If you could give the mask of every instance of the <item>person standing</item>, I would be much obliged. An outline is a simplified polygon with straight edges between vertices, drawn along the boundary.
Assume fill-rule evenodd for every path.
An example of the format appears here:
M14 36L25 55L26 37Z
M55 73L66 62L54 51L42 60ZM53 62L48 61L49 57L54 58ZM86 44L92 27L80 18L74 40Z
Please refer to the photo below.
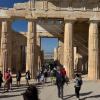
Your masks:
M10 75L10 81L9 79L10 83L10 88L12 91L12 73L10 69L8 69L8 71Z
M1 70L0 73L0 88L1 88L3 80L2 78L3 76Z
M7 87L7 91L9 91L10 87L10 74L8 70L6 70L4 74L5 83L4 84L4 92Z
M19 70L16 75L17 86L20 86L21 74L21 72Z
M81 76L78 74L76 74L75 81L75 87L74 85L75 89L75 93L77 100L80 100L80 93L79 93L83 82Z
M48 73L46 68L44 71L44 81L46 84L47 81Z
M26 85L29 85L30 76L30 72L29 69L26 73L25 77L26 79Z

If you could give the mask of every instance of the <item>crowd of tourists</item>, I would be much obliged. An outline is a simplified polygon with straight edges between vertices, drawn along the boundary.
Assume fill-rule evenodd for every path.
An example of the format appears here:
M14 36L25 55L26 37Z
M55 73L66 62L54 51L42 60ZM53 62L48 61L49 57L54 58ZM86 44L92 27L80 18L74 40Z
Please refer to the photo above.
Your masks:
M48 82L48 78L50 83L51 81L51 85L56 85L57 87L58 92L57 94L59 98L63 99L63 94L64 84L68 84L66 85L70 84L69 79L67 75L67 73L64 67L60 65L52 66L52 68L49 64L49 66L43 66L41 70L37 72L36 77L36 79L37 83L38 83L43 86L44 86L44 84ZM4 92L6 92L10 90L12 90L12 83L13 79L11 70L9 69L7 69L4 73L4 77L1 71L0 72L0 87L2 87L2 83L4 82L3 88L4 86ZM82 79L80 74L76 74L74 82L75 83L74 87L75 89L75 93L77 100L79 100L80 96L80 92L79 94L82 84ZM18 87L22 85L20 84L22 76L20 71L19 70L16 74L16 86L18 86ZM26 82L26 86L27 85L30 87L29 81L31 77L30 75L30 71L28 70L25 75ZM33 87L30 88L35 89L34 85ZM30 100L32 99L27 99ZM25 95L24 96L25 98Z
M7 69L6 71L5 69L4 76L0 70L0 88L3 87L4 87L4 92L9 92L7 91L12 90L12 83L13 79L11 70L9 69ZM16 86L20 86L21 84L20 83L22 75L21 74L20 69L16 74ZM26 85L29 85L30 76L30 72L28 70L25 75L26 83ZM3 83L5 84L2 84Z
M63 99L63 94L64 84L68 84L67 85L71 82L69 82L69 77L68 79L67 73L65 69L62 65L56 65L58 66L54 66L53 68L48 67L44 67L44 69L41 69L43 70L37 72L37 74L36 78L37 82L42 84L42 85L46 83L47 81L48 76L49 78L50 80L51 78L51 84L53 85L57 85L58 95L59 98ZM75 93L77 100L79 100L80 96L80 94L79 93L83 82L82 81L81 74L76 73L75 76L75 81L74 79L75 86L74 84Z

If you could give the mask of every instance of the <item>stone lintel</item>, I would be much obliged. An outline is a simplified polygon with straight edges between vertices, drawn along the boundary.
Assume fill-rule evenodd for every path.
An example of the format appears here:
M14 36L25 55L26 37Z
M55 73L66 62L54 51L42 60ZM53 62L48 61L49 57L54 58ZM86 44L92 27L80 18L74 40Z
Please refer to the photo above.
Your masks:
M27 20L31 20L32 21L33 19L33 21L38 19L37 18L39 17L30 15L25 17Z
M9 22L13 20L12 18L8 18L2 17L4 18L0 18L0 21L8 21Z
M76 21L78 19L74 18L70 18L64 17L64 21L67 22L72 22L72 23Z
M97 19L91 18L90 18L89 22L95 23L99 23L100 21L100 19L96 18Z
M36 9L35 11L31 11L28 9L23 9L17 10L14 8L10 9L12 8L9 9L5 11L6 10L0 10L1 14L3 13L5 13L1 16L0 17L21 17L29 18L27 17L31 15L32 17L35 13L37 17L39 17L43 18L41 17L46 18L44 17L53 18L64 18L65 17L69 19L70 18L74 18L72 17L77 18L83 18L81 19L95 17L99 19L100 19L100 12L90 11L82 12L84 11L71 11L63 10L59 11L51 10L46 11L42 10L38 10ZM32 12L32 16L31 14Z

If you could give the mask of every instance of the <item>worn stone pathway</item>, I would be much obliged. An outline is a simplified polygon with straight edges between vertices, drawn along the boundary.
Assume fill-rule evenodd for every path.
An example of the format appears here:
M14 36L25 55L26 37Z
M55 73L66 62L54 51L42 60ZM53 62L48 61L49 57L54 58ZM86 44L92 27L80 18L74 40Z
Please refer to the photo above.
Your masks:
M81 90L81 99L79 100L100 100L100 81L88 81L86 80L85 82L85 79ZM51 83L48 83L43 86L44 87L40 86L40 88L38 85L39 95L40 100L61 100L61 99L57 97L57 89L55 85L51 85ZM25 80L22 81L22 86L20 87L13 86L13 90L10 90L10 92L4 93L3 93L1 88L0 92L0 100L23 100L23 98L21 94L26 90L27 86L25 86ZM76 100L74 92L74 85L73 81L67 86L65 83L64 90L64 100ZM31 84L33 84L33 81L31 81ZM15 83L16 82L12 83L15 84Z

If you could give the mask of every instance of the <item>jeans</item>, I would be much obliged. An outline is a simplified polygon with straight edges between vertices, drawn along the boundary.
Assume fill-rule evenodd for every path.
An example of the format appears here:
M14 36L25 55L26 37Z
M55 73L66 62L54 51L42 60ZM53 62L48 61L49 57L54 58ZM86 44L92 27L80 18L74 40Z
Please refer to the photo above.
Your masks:
M81 87L76 87L75 85L75 93L77 98L79 98L80 94L79 96L80 88Z
M63 97L63 85L61 86L57 85L58 93L58 97L64 98Z

